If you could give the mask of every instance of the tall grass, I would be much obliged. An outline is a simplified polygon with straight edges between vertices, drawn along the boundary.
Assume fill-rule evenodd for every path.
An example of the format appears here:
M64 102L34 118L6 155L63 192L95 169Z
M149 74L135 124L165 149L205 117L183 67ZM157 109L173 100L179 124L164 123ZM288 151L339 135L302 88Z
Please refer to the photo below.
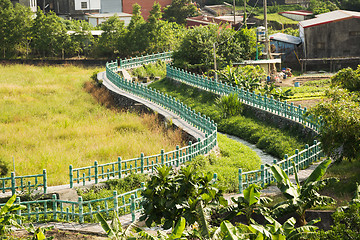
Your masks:
M140 116L134 113L114 111L101 105L89 94L84 89L84 84L88 81L94 69L71 66L44 66L40 67L24 65L12 65L10 66L0 66L0 146L0 157L12 168L12 157L14 157L16 165L16 175L24 175L41 173L42 169L46 169L48 173L48 183L51 185L68 183L68 167L71 163L75 167L90 166L96 160L100 163L116 161L118 155L124 159L138 157L142 151L146 155L159 153L162 148L166 150L173 150L177 144L181 144L182 140L180 132L165 131L159 124L155 124L157 117L148 115Z

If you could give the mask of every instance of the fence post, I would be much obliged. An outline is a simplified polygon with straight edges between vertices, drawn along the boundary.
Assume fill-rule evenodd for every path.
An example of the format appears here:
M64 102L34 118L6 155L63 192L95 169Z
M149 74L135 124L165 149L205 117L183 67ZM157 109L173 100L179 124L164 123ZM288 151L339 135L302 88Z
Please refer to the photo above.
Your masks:
M118 166L119 174L118 172L119 178L120 180L122 176L122 170L121 157L118 157Z
M295 159L295 166L297 171L299 171L299 151L297 148L295 151L295 156L296 154Z
M20 205L20 197L17 197L16 200L16 204ZM21 210L19 210L21 209L17 210L17 215L21 216ZM18 220L17 218L17 223L20 224L21 224L21 218L19 218Z
M238 171L239 186L239 192L240 194L243 193L242 178L242 170L240 167Z
M312 161L315 162L321 158L318 156L318 151L317 140L314 140L314 158L316 158Z
M140 159L141 167L141 173L144 173L144 153L141 153Z
M192 141L189 141L188 156L189 157L188 160L191 161L192 159Z
M69 170L70 184L70 188L73 188L73 169L72 165L69 165Z
M177 144L176 149L176 167L179 167L179 147Z
M305 166L303 167L308 167L309 163L309 146L307 143L305 146L306 151L305 154L305 160L304 163L305 161Z
M16 185L15 176L15 172L11 172L11 187L12 195L14 195L16 190Z
M54 194L52 195L53 209L53 220L57 220L57 199L56 194Z
M261 187L264 187L265 183L264 185L265 181L265 167L263 163L261 166L261 174L260 172L261 176Z
M161 149L161 165L164 165L164 149Z
M44 194L48 193L47 192L47 174L46 169L43 169L43 183L44 187L43 185L44 190Z
M288 155L286 153L284 157L285 159L285 173L289 176L290 175L289 168L289 164L287 163L289 163L288 159Z
M96 160L94 163L94 168L95 180L95 184L99 183L98 182L98 163Z
M83 223L84 222L83 217L83 200L81 196L78 198L79 210L79 223Z
M117 215L118 215L118 204L117 191L115 191L113 192L114 202L114 209Z
M131 201L130 199L131 203L130 208L131 210L132 222L135 222L135 217L136 219L135 212L135 197L132 193L131 197Z

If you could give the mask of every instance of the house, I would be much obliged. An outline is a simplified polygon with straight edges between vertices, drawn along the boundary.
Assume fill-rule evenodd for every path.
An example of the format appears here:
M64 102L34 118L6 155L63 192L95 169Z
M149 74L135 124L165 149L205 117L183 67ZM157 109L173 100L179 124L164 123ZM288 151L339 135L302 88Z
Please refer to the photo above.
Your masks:
M56 13L60 17L67 19L74 19L83 20L87 19L85 14L92 13L100 13L101 7L101 0L38 0L38 4L43 11L47 12L52 11Z
M299 22L299 26L300 36L302 40L305 59L337 58L360 57L360 12L338 10L336 11L316 15L315 18Z
M234 22L234 17L232 16L223 16L215 17L209 16L203 15L205 16L201 16L191 17L186 19L186 26L189 27L204 25L208 25L217 24L225 26L225 28L231 28L231 27ZM242 22L243 18L242 16L236 16L235 19L236 23Z
M104 22L111 17L115 15L118 16L119 19L124 22L124 26L128 26L131 20L132 14L130 14L119 12L121 13L108 13L90 14L88 16L88 20L91 25L92 23L92 26L96 26Z
M14 5L18 3L25 6L30 8L32 12L36 12L37 10L37 1L35 0L11 0L11 1Z
M289 11L281 12L277 13L279 14L290 19L297 21L301 21L313 18L313 13L311 11L299 10L297 11Z
M298 48L302 42L301 38L299 37L294 36L282 33L276 33L269 36L271 47L272 47L276 48L272 52L283 54L281 56L282 62L291 62L295 60L296 60L298 53L297 54Z
M142 16L143 16L145 20L149 17L150 13L151 10L155 2L158 2L161 6L163 8L171 4L172 2L172 0L128 0L121 0L122 2L122 12L132 14L132 6L136 3L138 3L141 7Z

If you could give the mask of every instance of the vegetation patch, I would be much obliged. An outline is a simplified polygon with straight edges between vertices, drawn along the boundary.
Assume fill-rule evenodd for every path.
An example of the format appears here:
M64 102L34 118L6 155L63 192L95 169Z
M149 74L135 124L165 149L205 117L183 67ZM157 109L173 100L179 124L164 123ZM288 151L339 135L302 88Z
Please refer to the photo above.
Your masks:
M225 117L216 103L217 95L180 83L166 79L151 84L150 86L174 97L178 99L182 102L196 111L206 115L218 123L218 130L222 132L240 137L256 145L261 149L275 157L282 158L286 154L292 155L296 149L303 149L306 143L305 140L289 130L281 130L276 127L252 117L248 114Z
M210 172L216 173L218 178L217 185L225 192L237 192L239 184L238 173L238 169L241 168L245 171L255 170L260 168L261 160L257 154L248 147L236 141L229 138L222 134L218 134L218 143L220 151L220 156L213 153L207 156L202 155L197 157L187 164L192 166L196 169L202 173L206 174Z
M48 174L48 185L65 184L69 180L68 169L71 163L75 168L92 165L96 159L99 163L116 162L118 155L125 159L140 156L141 151L146 155L161 153L161 149L168 151L175 149L176 145L181 145L183 141L181 131L166 130L158 123L156 115L148 115L140 116L134 113L115 111L106 107L113 106L108 96L104 95L103 89L96 87L96 85L87 83L94 69L66 66L57 67L47 66L13 65L9 66L0 66L0 93L2 97L0 101L0 141L1 145L0 158L4 163L0 165L8 168L14 156L17 176L42 173L42 169L46 169ZM90 95L86 91L93 93L94 98Z

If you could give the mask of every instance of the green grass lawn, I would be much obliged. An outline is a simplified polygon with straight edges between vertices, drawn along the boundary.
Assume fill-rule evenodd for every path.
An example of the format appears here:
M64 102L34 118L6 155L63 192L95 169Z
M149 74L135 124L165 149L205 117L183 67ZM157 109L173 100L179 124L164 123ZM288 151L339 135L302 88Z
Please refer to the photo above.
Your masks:
M267 17L268 21L275 21L284 24L298 24L298 21L293 20L285 17L277 13L269 13L271 14L267 14ZM264 19L264 15L262 14L260 14L255 17L262 20Z
M160 153L161 149L174 150L177 144L181 145L182 141L180 132L166 131L158 124L154 124L155 116L140 116L134 113L122 112L109 109L101 105L88 93L84 89L84 85L89 79L95 69L70 66L55 66L1 65L0 70L1 77L0 82L0 160L6 163L9 168L8 176L12 170L12 157L14 157L16 166L16 175L40 174L44 168L48 173L48 185L65 184L69 181L68 171L70 163L75 167L90 166L97 160L99 164L116 161L118 156L126 159L140 156L141 151L146 155Z

